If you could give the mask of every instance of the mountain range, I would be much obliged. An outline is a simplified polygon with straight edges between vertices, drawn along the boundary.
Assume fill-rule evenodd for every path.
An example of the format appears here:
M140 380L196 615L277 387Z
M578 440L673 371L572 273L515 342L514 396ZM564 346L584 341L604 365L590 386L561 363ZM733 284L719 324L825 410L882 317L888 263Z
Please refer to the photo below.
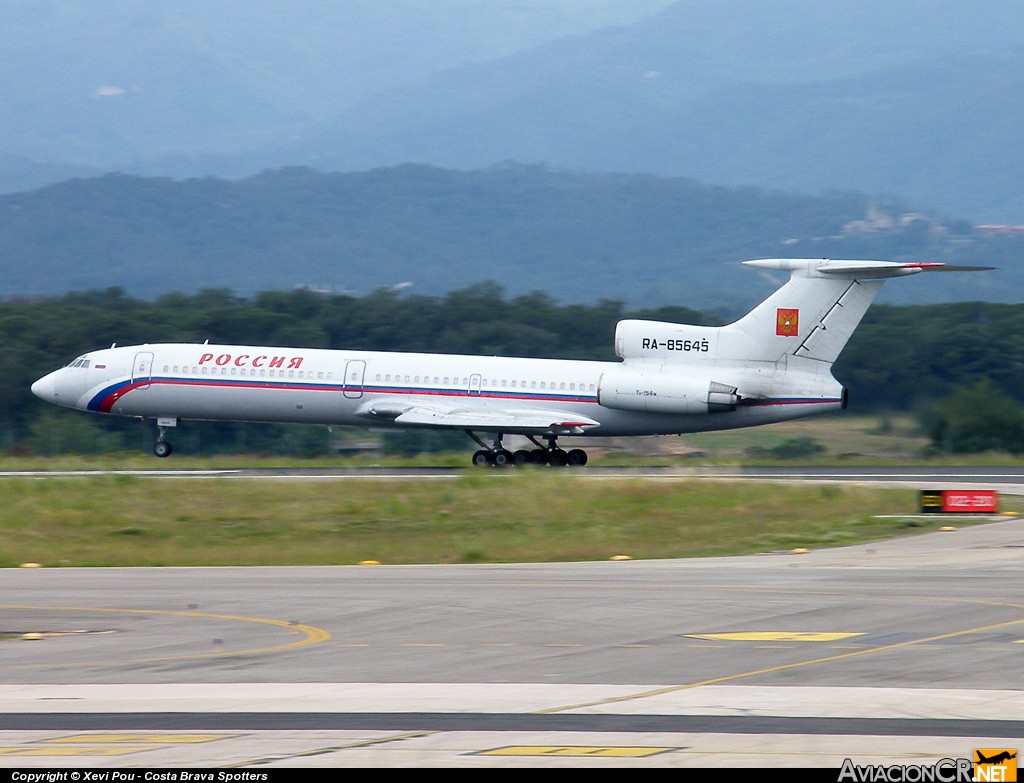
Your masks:
M238 179L286 166L310 166L326 172L356 172L412 162L469 171L513 161L579 172L641 174L812 195L854 191L979 223L1024 224L1024 162L1016 139L1024 121L1024 7L1009 0L985 2L814 0L631 0L490 0L455 0L328 3L216 0L153 4L119 0L99 4L38 0L7 0L0 9L0 191L10 193L69 178L108 171L180 179L213 176Z
M1024 280L1022 232L998 233L969 223L913 211L898 202L876 202L856 192L807 197L763 189L708 186L691 179L635 174L588 174L513 163L472 171L408 164L362 172L328 174L302 167L282 168L234 181L209 177L183 180L116 174L70 180L31 191L0 196L0 265L3 297L38 297L115 287L143 300L219 287L241 296L303 287L328 293L368 294L382 290L434 296L490 281L514 296L538 293L559 303L593 303L609 298L636 308L679 305L724 316L742 313L783 281L782 277L742 266L739 261L760 257L836 257L994 264L1000 269L981 275L930 275L885 287L883 301L909 303L977 300L1017 302Z

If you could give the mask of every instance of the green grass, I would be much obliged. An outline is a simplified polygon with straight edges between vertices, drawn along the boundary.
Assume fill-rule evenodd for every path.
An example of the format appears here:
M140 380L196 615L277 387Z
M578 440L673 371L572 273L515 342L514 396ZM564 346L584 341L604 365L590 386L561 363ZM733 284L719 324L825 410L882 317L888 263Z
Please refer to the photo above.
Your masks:
M280 481L249 479L165 479L119 475L45 479L11 478L0 481L0 568L31 562L51 566L291 565L350 564L372 559L387 564L604 560L619 554L638 559L689 557L831 547L930 530L948 522L942 518L916 519L918 492L855 486L773 484L695 480L594 479L572 471L468 471L455 479L388 481L367 479Z
M624 555L635 558L690 557L837 546L931 530L948 522L940 516L916 520L918 492L864 487L719 482L711 479L655 481L587 478L587 470L467 470L456 479L389 482L374 480L165 479L128 475L0 480L0 568L33 561L47 565L175 565L348 564L372 559L385 563L440 563L595 560ZM845 413L745 430L659 438L577 441L591 452L592 465L772 464L769 460L751 458L748 448L770 449L792 439L809 438L825 446L825 453L797 462L812 464L1020 465L1021 459L1002 454L924 457L927 444L908 416L856 417ZM388 465L466 467L473 447L467 438L467 450L406 459L362 456L319 459L175 456L161 461L144 452L93 457L0 457L0 470L175 470L259 467L314 467ZM1006 510L1019 511L1024 499L1004 497Z

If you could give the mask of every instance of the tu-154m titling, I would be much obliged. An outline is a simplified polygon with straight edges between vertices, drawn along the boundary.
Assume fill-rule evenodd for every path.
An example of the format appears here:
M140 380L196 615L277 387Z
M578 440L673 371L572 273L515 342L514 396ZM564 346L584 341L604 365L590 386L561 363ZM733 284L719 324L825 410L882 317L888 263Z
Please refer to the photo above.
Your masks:
M155 420L158 431L153 453L162 458L172 453L166 432L185 419L462 430L480 446L472 460L475 465L541 464L585 465L585 450L558 448L559 436L605 437L675 434L756 426L846 408L847 392L832 375L831 367L886 279L933 271L966 271L990 268L879 261L810 259L757 259L746 265L790 272L789 280L749 313L730 325L711 327L638 320L619 321L614 338L618 362L179 343L124 346L91 351L33 383L32 392L44 400L83 411ZM502 445L504 436L524 435L535 447L511 452Z

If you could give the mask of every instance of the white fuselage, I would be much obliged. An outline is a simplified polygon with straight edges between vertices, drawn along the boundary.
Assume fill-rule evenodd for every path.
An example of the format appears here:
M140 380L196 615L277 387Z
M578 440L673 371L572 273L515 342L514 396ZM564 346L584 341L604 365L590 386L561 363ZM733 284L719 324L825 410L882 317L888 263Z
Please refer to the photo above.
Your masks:
M607 362L416 353L403 353L199 344L155 344L109 348L91 352L34 383L31 390L43 399L80 410L143 418L277 422L367 426L427 426L394 422L393 412L407 407L438 408L450 413L465 409L485 417L489 410L527 416L550 411L563 419L578 416L592 423L572 434L599 436L670 434L751 426L834 410L842 407L842 388L820 362L809 362L806 368L775 361L726 363L666 365L662 362ZM698 377L738 386L744 397L731 410L678 413L644 409L644 405L602 405L601 394L604 376L629 379L631 373L671 380ZM495 416L496 426L444 424L438 426L508 433L539 434L536 426L518 428L515 420ZM637 387L636 395L657 394Z
M296 423L463 430L482 447L473 456L474 465L538 464L585 465L587 453L577 448L565 453L555 442L562 435L615 436L674 434L755 426L845 408L846 393L830 369L886 279L931 271L972 269L931 263L816 259L755 259L744 263L761 269L790 272L790 279L743 317L720 328L632 319L618 322L615 333L616 362L198 344L161 344L118 347L90 352L32 384L32 392L44 400L85 411L155 419L159 430L153 453L165 458L172 450L164 435L182 419ZM501 445L503 435L526 435L538 448L511 453ZM486 445L477 433L494 433L493 446Z

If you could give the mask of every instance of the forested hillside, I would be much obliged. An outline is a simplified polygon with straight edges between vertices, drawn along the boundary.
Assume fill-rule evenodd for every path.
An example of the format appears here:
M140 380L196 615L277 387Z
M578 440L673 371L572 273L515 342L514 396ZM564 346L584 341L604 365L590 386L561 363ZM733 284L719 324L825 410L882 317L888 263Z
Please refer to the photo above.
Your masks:
M317 347L452 352L613 360L612 338L616 321L626 316L706 324L723 323L719 316L675 307L640 310L627 308L620 300L606 300L593 305L560 305L545 293L510 296L491 282L433 297L381 291L362 297L318 294L310 291L268 292L244 298L223 290L208 290L194 295L170 294L151 301L128 297L120 288L35 301L10 301L0 305L0 339L5 347L0 365L0 410L4 449L50 453L66 449L85 451L126 448L148 452L152 431L136 422L61 410L35 399L28 389L33 380L88 350L109 345L169 341L210 341ZM1017 406L1024 398L1024 314L1018 306L986 303L906 307L874 306L835 367L836 377L850 388L851 411L912 410L986 379L994 391ZM202 434L194 450L240 449L275 452L286 442L292 450L322 449L327 441L312 428L187 424L184 435ZM190 440L181 441L187 454Z
M542 290L558 302L592 304L606 298L622 299L630 307L680 305L727 314L742 313L783 281L743 267L739 261L760 257L874 258L996 264L998 271L954 280L940 275L887 285L881 301L903 304L962 300L1017 301L1024 288L1024 235L994 235L961 221L913 213L906 204L877 204L858 193L811 197L754 189L710 187L684 178L562 172L513 164L469 173L412 164L352 174L325 174L304 168L281 169L238 181L208 178L183 181L115 175L70 181L31 192L0 196L0 296L47 296L117 286L146 301L176 291L190 296L206 288L225 288L242 295L307 286L364 295L381 288L410 284L413 292L437 296L487 280L497 281L513 296Z

